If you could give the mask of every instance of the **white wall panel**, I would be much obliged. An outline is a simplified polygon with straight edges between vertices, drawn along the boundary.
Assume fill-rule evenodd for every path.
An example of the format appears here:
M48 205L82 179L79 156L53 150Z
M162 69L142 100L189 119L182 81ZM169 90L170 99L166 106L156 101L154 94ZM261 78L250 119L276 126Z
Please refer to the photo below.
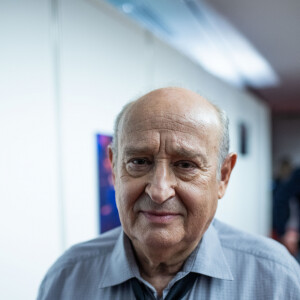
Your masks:
M230 184L230 190L234 193L231 195L234 200L230 199L233 203L226 209L227 213L224 215L224 219L238 227L251 232L263 234L269 233L269 212L264 209L265 206L269 206L270 201L270 197L266 197L267 193L268 185L262 186L261 183L270 180L266 177L269 173L269 158L270 151L269 144L265 143L261 143L261 135L265 136L266 131L268 134L268 115L265 115L266 119L263 120L260 118L261 112L264 108L262 104L258 102L254 98L242 93L235 93L236 103L235 101L236 114L231 119L231 129L235 129L235 149L239 151L239 136L238 127L241 122L247 126L248 132L249 145L248 154L244 155L239 153L237 164L233 174L232 180ZM260 158L261 156L268 157L263 163ZM229 210L235 210L235 214L231 216ZM221 204L226 207L226 202ZM261 170L266 168L267 171Z
M257 166L258 187L257 191L258 197L257 207L256 210L259 217L258 218L259 233L265 235L270 235L272 208L272 184L271 180L272 176L271 172L272 170L272 164L271 137L272 132L271 129L271 116L269 108L267 106L261 105L258 116L259 118L260 128L258 146L259 144L259 155L258 153L259 160ZM266 199L270 199L270 201L266 201Z
M34 299L41 279L47 269L61 251L57 174L57 159L54 100L53 95L53 79L50 40L50 10L49 3L45 1L0 1L0 35L1 39L0 62L0 202L0 299Z

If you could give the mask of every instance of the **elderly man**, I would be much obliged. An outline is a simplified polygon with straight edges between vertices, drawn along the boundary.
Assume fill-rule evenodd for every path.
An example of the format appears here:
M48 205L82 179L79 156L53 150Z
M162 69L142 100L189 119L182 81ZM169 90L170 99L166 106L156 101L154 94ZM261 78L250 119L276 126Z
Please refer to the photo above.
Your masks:
M65 253L48 272L40 288L38 299L79 299L219 299L273 299L300 299L300 270L297 264L284 248L273 241L241 232L214 219L218 201L224 194L237 158L235 153L228 154L229 143L228 136L228 123L225 113L195 93L181 88L166 88L153 91L126 106L116 120L114 142L108 153L112 164L117 203L122 227L113 230L92 241L75 246Z

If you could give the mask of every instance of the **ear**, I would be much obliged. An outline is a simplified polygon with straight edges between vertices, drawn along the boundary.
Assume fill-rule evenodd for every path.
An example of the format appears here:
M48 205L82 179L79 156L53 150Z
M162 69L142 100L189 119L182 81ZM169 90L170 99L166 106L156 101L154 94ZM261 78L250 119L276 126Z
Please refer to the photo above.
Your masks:
M110 144L108 147L108 152L109 160L111 165L112 173L113 184L115 185L115 160L116 158L114 157L114 153L112 149L112 147Z
M237 154L235 153L230 153L226 158L223 163L221 168L221 172L220 176L221 176L219 184L218 193L218 199L221 199L224 195L228 185L231 173L236 163L237 158Z

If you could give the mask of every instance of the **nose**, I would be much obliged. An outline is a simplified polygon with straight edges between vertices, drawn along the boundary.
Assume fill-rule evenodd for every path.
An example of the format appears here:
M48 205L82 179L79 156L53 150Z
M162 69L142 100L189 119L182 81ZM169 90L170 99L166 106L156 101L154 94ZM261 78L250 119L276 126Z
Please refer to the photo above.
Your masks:
M175 196L175 185L176 181L175 176L170 169L167 162L160 162L153 168L153 172L149 175L149 179L146 186L145 191L154 202L160 204L171 198Z

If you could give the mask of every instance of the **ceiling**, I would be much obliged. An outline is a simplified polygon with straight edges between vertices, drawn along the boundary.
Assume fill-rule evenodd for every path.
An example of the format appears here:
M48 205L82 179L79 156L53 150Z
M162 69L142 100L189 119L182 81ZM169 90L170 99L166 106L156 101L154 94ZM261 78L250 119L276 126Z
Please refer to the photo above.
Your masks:
M272 87L267 87L253 90L272 107L273 112L281 113L300 113L300 0L259 0L246 1L236 0L209 0L209 2L214 8L228 19L254 46L267 60L279 77L279 85Z
M235 66L244 64L243 69L236 68L242 80L238 83L268 103L274 113L300 114L300 0L253 0L249 1L235 0L189 0L106 0L129 16L180 50L195 59L197 53L193 49L198 50L198 55L201 59L206 58L200 62L204 68L208 58L207 53L212 53L211 57L215 68L222 64L226 73L228 69L226 64L228 60L232 59ZM243 73L245 66L249 69L253 66L246 54L245 45L261 56L260 62L266 60L266 68L272 78L277 80L261 81L267 84L257 84L254 78ZM215 53L208 48L215 33L219 40L215 39L214 48L222 53ZM233 43L240 34L243 46L243 52ZM224 28L233 29L233 39L228 38ZM205 55L199 56L203 51L203 47L207 47ZM262 74L255 74L256 78L263 78ZM221 57L224 51L227 56L225 60ZM220 61L216 58L220 54ZM220 20L214 16L220 16Z

